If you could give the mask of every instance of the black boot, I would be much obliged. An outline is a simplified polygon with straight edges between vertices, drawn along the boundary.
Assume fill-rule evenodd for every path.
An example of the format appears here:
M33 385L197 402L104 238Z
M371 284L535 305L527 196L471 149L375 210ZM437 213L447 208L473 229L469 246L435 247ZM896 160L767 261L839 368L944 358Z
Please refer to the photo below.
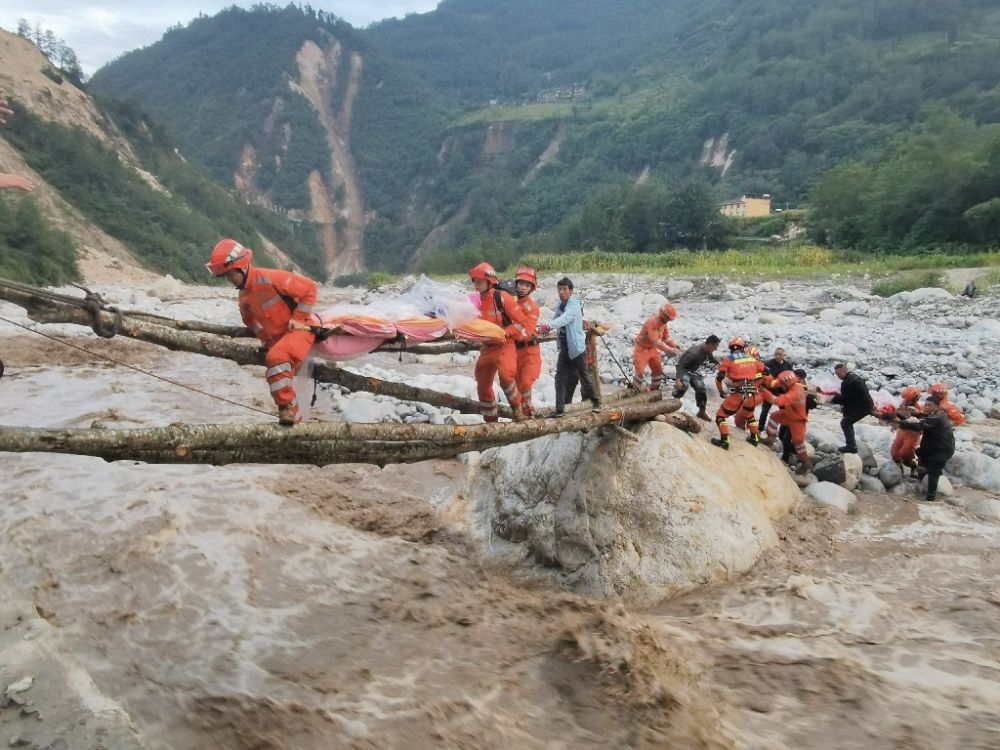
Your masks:
M712 438L711 443L716 446L720 447L725 450L729 450L730 444L728 438Z

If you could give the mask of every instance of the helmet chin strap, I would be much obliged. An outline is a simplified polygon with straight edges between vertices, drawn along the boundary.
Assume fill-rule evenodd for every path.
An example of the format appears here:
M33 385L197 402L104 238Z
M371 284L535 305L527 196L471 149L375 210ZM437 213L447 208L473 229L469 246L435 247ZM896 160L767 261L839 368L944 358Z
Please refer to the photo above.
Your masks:
M248 276L248 270L250 269L245 270L241 269L236 269L241 271L242 275L242 280L240 284L236 288L240 290L243 290L247 282Z

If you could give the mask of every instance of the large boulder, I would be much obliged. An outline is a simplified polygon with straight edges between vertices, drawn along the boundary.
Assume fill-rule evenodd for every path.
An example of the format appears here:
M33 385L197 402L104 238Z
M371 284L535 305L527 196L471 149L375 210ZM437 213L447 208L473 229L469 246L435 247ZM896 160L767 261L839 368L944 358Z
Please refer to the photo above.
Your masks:
M682 279L672 279L668 282L667 289L667 294L669 298L674 299L687 295L693 290L694 286L693 282Z
M969 450L967 451L959 450L947 464L948 473L960 478L968 485L975 488L991 492L1000 492L1000 461L982 453Z
M485 557L522 570L555 578L561 585L587 596L622 596L648 603L699 585L734 579L750 568L761 553L778 542L772 521L792 510L801 494L785 468L768 452L736 442L727 454L708 443L707 436L689 436L666 424L651 422L638 429L639 442L628 441L610 432L605 436L575 433L552 436L484 452L478 466L471 473L465 496L470 498L469 529Z

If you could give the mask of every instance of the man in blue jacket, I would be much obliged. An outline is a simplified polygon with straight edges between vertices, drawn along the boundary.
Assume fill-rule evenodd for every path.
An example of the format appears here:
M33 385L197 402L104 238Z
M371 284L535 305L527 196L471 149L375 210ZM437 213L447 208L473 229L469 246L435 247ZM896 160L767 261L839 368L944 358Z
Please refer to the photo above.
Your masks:
M558 330L558 355L555 382L556 401L554 417L563 417L567 393L572 393L578 380L581 385L582 399L591 399L595 413L601 411L601 405L587 364L586 345L581 302L572 298L574 284L568 277L564 277L556 283L559 302L555 310L555 317L547 324L539 326L541 333L547 333L554 329Z

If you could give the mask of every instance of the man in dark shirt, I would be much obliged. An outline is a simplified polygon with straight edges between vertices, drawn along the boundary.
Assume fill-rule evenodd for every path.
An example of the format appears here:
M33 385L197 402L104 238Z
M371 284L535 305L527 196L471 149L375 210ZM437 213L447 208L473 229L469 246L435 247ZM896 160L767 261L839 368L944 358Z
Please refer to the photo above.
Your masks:
M687 349L681 356L676 364L675 387L672 395L676 398L682 397L686 391L689 385L694 388L696 403L698 408L697 417L705 421L711 421L706 409L707 403L707 394L702 376L697 371L707 360L717 364L714 354L721 339L713 333L703 343L697 344Z
M872 413L874 408L874 403L863 378L856 373L849 370L846 365L841 363L836 365L835 374L842 381L841 392L832 399L832 403L842 405L843 416L840 424L845 437L846 445L838 449L842 453L857 453L857 448L854 430L854 424Z
M928 480L925 501L932 501L936 499L938 483L946 463L955 453L955 443L952 424L945 412L940 409L940 401L937 396L930 395L924 403L925 415L918 420L912 417L901 422L899 428L923 433L920 446L917 451L918 463L918 472L924 470Z
M780 373L786 371L790 371L794 369L792 363L786 360L785 355L785 350L780 347L775 349L773 358L765 361L766 373L768 377L768 382L775 381ZM759 420L759 424L766 425L769 411L771 407L771 402L764 400L761 409Z

